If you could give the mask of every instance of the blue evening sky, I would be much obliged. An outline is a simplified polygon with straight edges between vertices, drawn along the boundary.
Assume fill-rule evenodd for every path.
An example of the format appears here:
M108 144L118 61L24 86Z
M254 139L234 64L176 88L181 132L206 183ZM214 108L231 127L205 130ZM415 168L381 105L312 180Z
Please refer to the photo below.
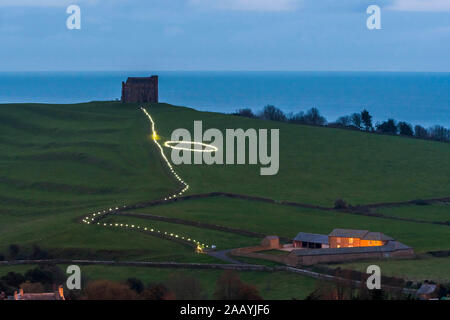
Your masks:
M0 71L85 70L99 71L104 70L333 70L408 71L450 71L450 0L78 0L0 0ZM382 30L369 31L366 27L367 7L373 3L382 7ZM82 17L82 30L67 30L66 25L66 7L71 4L79 4Z

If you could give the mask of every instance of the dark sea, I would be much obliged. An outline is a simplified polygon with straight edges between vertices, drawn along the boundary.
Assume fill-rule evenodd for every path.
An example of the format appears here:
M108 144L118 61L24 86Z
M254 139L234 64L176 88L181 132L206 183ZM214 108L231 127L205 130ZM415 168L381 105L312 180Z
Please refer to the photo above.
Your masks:
M159 89L160 101L202 110L231 113L240 108L251 108L256 112L269 104L274 105L287 113L303 111L316 106L330 123L339 117L360 111L364 108L368 109L376 121L392 118L428 127L437 124L450 127L450 73L397 73L345 72L47 72L45 73L0 73L0 103L55 103L59 104L121 99L121 82L129 76L148 76L155 73L160 76Z

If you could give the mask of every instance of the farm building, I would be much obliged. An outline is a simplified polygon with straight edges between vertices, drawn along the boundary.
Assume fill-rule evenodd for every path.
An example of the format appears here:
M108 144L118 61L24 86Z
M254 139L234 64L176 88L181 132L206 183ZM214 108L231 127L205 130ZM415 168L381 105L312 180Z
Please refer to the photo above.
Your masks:
M325 235L300 232L293 240L293 249L284 262L289 265L312 265L318 263L341 262L364 259L378 259L394 257L410 257L414 255L413 249L380 232L373 232L366 230L340 229L334 229L329 235Z
M19 292L15 291L14 296L8 297L8 300L65 300L65 299L62 286L60 286L57 291L46 293L24 293L23 289L20 289Z
M328 235L299 232L293 240L292 244L280 246L278 237L274 236L268 236L262 240L261 246L248 247L235 249L231 252L232 255L263 259L273 261L291 266L307 266L322 263L328 263L343 262L366 259L369 260L375 259L398 258L414 257L414 249L399 242L390 237L378 232L371 232L367 230L335 229ZM269 249L279 249L285 251L287 254L274 255L261 252Z
M279 238L278 236L267 236L262 240L261 245L263 247L265 247L275 249L280 247L280 243Z
M380 232L371 232L367 230L340 229L339 229L334 229L329 235L328 237L330 248L341 248L364 247L383 246L389 241L395 240L388 236L387 236Z
M311 249L330 248L343 248L362 247L383 246L389 241L395 240L394 239L379 232L371 232L367 230L339 229L334 229L328 236L326 235L310 233L299 232L293 240L293 248L307 248Z
M291 252L286 259L287 263L294 266L298 266L313 265L319 263L342 262L365 259L375 259L398 258L413 257L414 253L413 249L395 240L390 240L384 245L380 246L358 247L345 247L335 248L313 249L298 249Z
M293 247L296 248L328 248L329 246L329 240L328 236L325 235L309 233L299 232L295 238L293 240Z

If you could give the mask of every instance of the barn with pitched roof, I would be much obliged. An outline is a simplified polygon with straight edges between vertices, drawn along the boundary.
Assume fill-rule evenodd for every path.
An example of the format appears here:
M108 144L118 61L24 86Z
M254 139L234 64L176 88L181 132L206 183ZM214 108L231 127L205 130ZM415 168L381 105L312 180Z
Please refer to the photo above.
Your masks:
M367 230L341 229L334 229L328 236L330 248L341 248L364 247L381 246L385 245L389 241L395 240L394 239L380 232L371 232Z

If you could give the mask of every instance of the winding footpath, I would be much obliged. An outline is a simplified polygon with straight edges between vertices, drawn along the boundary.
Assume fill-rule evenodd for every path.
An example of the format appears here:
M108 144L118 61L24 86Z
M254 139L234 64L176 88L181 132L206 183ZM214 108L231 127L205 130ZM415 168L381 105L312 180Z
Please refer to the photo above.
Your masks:
M210 248L210 245L204 243L189 236L177 234L133 224L119 223L105 223L99 222L108 215L113 214L119 214L122 210L129 209L129 207L125 205L121 207L111 207L111 208L93 213L82 218L81 222L89 225L93 224L105 227L129 229L143 232L192 246L195 248ZM167 196L162 200L157 200L160 202L172 201L178 197L182 196L189 188L189 186L176 172L166 156L163 148L158 141L158 137L154 120L145 108L141 107L141 111L144 113L151 123L152 139L156 145L160 152L160 154L171 174L182 187L177 191Z
M174 169L172 165L166 156L163 148L158 141L158 136L155 122L147 110L142 106L141 110L149 120L151 126L152 140L155 144L160 152L161 157L171 174L181 186L171 194L166 196L162 199L134 205L124 205L120 207L112 207L105 210L92 213L82 218L81 222L88 225L93 224L105 227L130 229L143 232L169 240L175 241L196 248L200 247L205 248L212 247L191 236L185 235L181 235L148 227L133 224L119 223L109 223L101 222L102 219L111 214L121 214L122 211L138 208L142 208L167 203L171 203L178 200L184 200L207 197L224 196L234 198L239 198L245 200L265 202L288 206L292 206L331 211L337 209L301 203L282 201L267 198L245 195L224 193L220 192L213 192L209 194L203 194L183 196L184 193L189 190L189 185ZM404 220L413 222L437 224L447 224L449 223L424 221L387 216L377 213L366 213L348 210L338 210L338 211L352 214L363 215L396 220ZM406 201L408 202L388 203L372 204L360 207L374 208L382 206L388 206L409 205L414 201ZM450 197L426 200L432 202L449 200ZM242 233L244 230L238 230Z
M186 263L168 262L150 262L134 261L122 262L118 261L84 260L53 259L49 260L34 260L0 261L0 266L5 265L9 266L14 265L41 264L70 264L93 265L130 266L137 266L163 268L177 268L239 270L270 272L279 271L285 271L318 279L329 280L341 280L350 281L359 286L360 281L344 279L335 276L313 272L308 270L285 266L271 267L244 263L235 259L231 258L228 254L231 249L227 250L213 251L208 252L208 254L227 263L225 264ZM145 108L141 107L141 111L145 114L151 123L152 139L160 151L161 156L170 171L171 175L180 183L181 187L175 192L167 196L160 200L149 202L146 204L116 206L89 214L81 218L81 222L88 225L95 225L113 228L121 228L144 232L153 235L185 244L195 247L201 246L208 249L210 247L193 238L133 224L113 223L103 223L99 221L111 214L119 214L123 211L130 209L173 202L175 199L179 198L189 189L189 185L178 175L164 153L164 149L159 143L154 120ZM206 195L207 197L219 195L250 200L276 203L281 205L296 206L326 210L335 210L332 208L317 207L313 205L291 202L282 202L271 199L244 195L221 193L212 193ZM219 230L227 227L203 224L203 228ZM229 228L225 232L237 233L240 234L253 232ZM192 222L184 221L174 222L173 223L190 225ZM147 215L147 217L157 220L162 217ZM412 293L416 290L406 289L402 289L408 293ZM376 207L376 203L369 206ZM133 214L123 214L126 215L133 216ZM394 203L386 205L396 205ZM435 201L440 199L431 199Z
M150 114L149 114L145 108L141 107L141 109L151 122L152 134L152 139L159 149L162 157L165 163L168 167L172 175L176 178L178 182L182 184L184 187L178 194L174 194L168 197L164 198L164 200L170 200L182 195L184 193L189 189L189 185L177 174L173 168L173 167L167 158L162 147L157 140L158 135L157 134L154 121Z

